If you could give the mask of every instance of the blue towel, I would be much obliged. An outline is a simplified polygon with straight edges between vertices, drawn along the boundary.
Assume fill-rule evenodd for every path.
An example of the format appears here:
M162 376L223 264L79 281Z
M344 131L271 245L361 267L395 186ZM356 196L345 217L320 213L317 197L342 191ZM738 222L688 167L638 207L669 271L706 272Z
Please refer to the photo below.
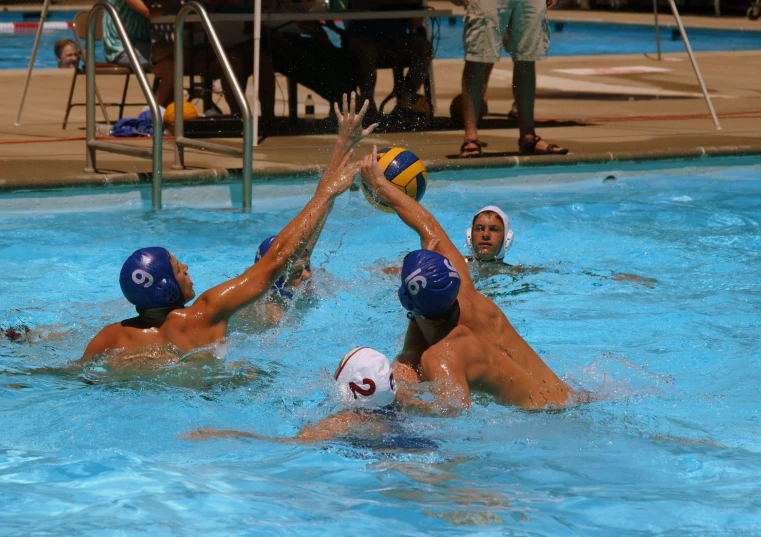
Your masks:
M150 110L146 110L140 114L137 118L122 118L115 124L111 131L111 135L117 137L153 136L153 127L152 116Z

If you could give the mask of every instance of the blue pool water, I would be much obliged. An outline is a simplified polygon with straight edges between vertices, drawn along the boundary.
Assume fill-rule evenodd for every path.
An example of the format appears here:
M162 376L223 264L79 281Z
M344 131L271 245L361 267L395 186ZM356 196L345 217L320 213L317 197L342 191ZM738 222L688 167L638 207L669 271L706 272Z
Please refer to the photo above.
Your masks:
M402 425L408 441L369 446L347 441L304 446L260 440L186 441L177 436L206 425L289 437L337 408L330 391L329 373L346 350L363 343L393 355L399 350L405 317L394 297L397 280L380 272L419 243L395 217L372 209L356 191L339 198L314 255L314 304L292 313L281 328L258 335L236 328L226 344L214 347L217 367L170 366L155 375L108 381L95 369L86 381L48 376L0 375L0 534L5 535L340 535L350 530L379 535L686 536L755 534L761 525L761 506L755 494L761 474L760 408L761 334L761 166L615 169L575 169L519 175L514 169L470 172L432 174L424 202L460 245L473 212L495 202L508 212L516 236L509 260L544 269L522 277L495 275L477 281L546 362L572 385L598 392L603 400L557 413L524 412L479 396L471 410L457 418L408 417ZM22 373L33 367L62 365L80 356L87 341L104 324L132 314L119 292L117 277L122 260L136 247L162 243L188 264L197 289L204 289L247 268L261 239L276 232L306 202L314 184L276 182L256 185L253 213L214 210L240 194L236 186L166 191L167 209L159 215L144 210L150 202L123 190L64 192L55 212L28 193L0 197L4 207L46 206L40 210L0 212L0 308L3 322L24 322L43 329L49 338L32 344L0 343L0 369ZM647 284L613 279L621 271L656 280ZM263 370L254 381L244 375L251 364Z
M553 56L614 54L652 54L657 53L654 26L574 21L552 21L550 25L552 30L552 38L549 54ZM695 28L686 29L694 51L741 50L761 50L761 31L742 31ZM36 30L25 30L9 34L0 33L0 47L5 52L0 59L0 69L22 69L28 66ZM433 32L436 37L436 59L459 59L463 57L462 42L463 24L461 18L434 19ZM56 30L43 33L35 68L52 68L57 67L52 45L62 37L72 38L72 30ZM681 38L672 39L672 33L677 27L663 26L661 30L661 50L665 53L686 52ZM0 13L0 21L22 21L22 13ZM74 12L52 12L53 20L72 20ZM97 47L98 60L102 61L102 49ZM341 43L337 36L332 35L336 44ZM39 20L38 18L27 17L26 21Z

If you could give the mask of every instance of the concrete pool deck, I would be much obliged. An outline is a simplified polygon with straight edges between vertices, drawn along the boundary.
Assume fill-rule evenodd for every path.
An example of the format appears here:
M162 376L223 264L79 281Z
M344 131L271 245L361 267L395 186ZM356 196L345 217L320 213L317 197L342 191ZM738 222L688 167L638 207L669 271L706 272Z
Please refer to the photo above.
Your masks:
M357 152L362 155L371 145L403 145L414 150L432 170L496 166L534 166L719 155L761 155L761 51L695 53L723 129L716 130L686 54L664 54L664 61L656 61L641 54L629 55L553 57L537 64L537 132L549 141L571 149L568 156L518 156L516 123L506 117L512 101L510 60L505 58L495 68L487 97L491 115L485 118L479 137L489 144L482 159L457 159L463 132L448 125L449 103L460 92L461 60L434 60L437 129L423 132L392 132L375 134ZM6 102L0 114L0 191L149 182L151 161L98 152L98 173L85 174L84 107L73 108L67 130L60 129L72 74L67 70L35 70L19 127L14 122L26 70L0 71ZM313 174L326 163L335 136L325 135L274 135L263 138L254 152L254 180L275 176ZM164 137L164 182L213 182L226 179L241 166L241 160L188 150L186 156L187 170L172 170L173 144L171 137ZM652 15L573 10L552 12L552 18L652 24ZM684 17L685 26L761 30L761 23L742 18ZM119 97L123 80L119 77L101 77L97 84L107 101ZM376 96L390 92L390 72L380 70ZM142 102L142 96L133 78L127 102ZM84 101L84 77L78 78L75 102ZM318 118L327 113L327 102L316 99ZM284 115L286 106L280 92L276 113ZM138 115L140 107L125 108L125 117ZM125 142L150 147L150 139ZM215 139L220 143L241 144L239 139ZM299 102L303 102L308 90L299 87ZM285 79L278 77L279 87L285 92ZM661 16L661 24L670 24L671 17ZM252 103L250 83L247 96Z

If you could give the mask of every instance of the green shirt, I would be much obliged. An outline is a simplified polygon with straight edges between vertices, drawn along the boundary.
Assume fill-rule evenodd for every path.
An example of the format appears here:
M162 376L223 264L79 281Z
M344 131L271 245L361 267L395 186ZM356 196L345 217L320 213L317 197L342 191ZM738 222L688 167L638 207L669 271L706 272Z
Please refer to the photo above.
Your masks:
M121 20L126 32L133 44L137 42L150 42L150 37L151 25L150 20L135 11L131 8L122 0L108 0L109 3L114 6ZM125 50L117 30L114 22L108 14L104 12L103 21L103 45L105 57L108 62L112 62Z

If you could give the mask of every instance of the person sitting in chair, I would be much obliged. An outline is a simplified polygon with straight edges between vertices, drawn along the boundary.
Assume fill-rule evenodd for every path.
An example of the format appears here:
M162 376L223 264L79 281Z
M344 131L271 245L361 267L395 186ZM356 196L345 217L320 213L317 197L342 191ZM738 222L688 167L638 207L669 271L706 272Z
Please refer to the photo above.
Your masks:
M150 60L151 56L151 33L150 12L143 0L109 0L116 10L127 34L134 48L138 60L144 70L150 70L151 66ZM106 60L124 67L131 67L128 56L114 22L107 12L103 14L103 47Z
M390 19L349 21L342 37L344 46L351 51L354 72L361 97L370 101L368 116L373 122L379 112L374 97L378 68L392 66L397 62L401 66L409 67L401 88L395 88L397 103L410 96L417 94L425 81L432 61L433 51L431 42L420 31L424 19ZM412 0L412 6L409 0L396 0L390 3L382 0L351 0L350 8L363 10L420 9L420 1Z

